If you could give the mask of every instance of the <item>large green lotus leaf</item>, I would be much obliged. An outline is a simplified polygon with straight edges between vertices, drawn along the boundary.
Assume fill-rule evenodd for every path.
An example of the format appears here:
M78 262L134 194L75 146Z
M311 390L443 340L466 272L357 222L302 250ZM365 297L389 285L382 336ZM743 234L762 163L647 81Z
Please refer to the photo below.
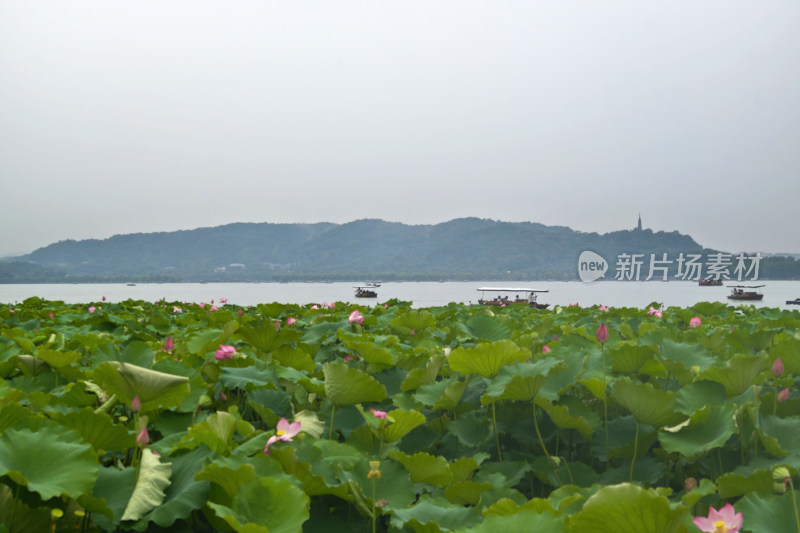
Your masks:
M502 340L489 343L480 344L472 348L459 347L450 354L448 361L451 369L462 374L477 374L486 378L491 378L497 375L502 367L518 361L524 361L531 357L530 351L522 348L510 340Z
M340 330L338 337L342 342L346 349L356 352L360 357L379 371L394 366L397 359L389 350L379 344L375 336L365 335L353 335Z
M122 362L143 367L148 367L152 365L155 353L152 348L148 344L141 341L134 341L129 344L120 352L116 343L108 342L100 344L92 354L91 360L94 365L106 362Z
M434 383L439 372L446 361L445 355L439 354L430 358L424 368L414 368L410 370L401 385L401 390L404 392L417 389L422 386Z
M277 384L277 380L274 371L264 361L258 360L251 360L252 364L243 367L227 366L222 368L222 372L219 376L219 382L229 389L236 389L251 390L272 385Z
M712 381L697 381L683 387L678 391L675 406L676 411L684 414L690 416L697 410L709 405L717 405L721 404L725 401L726 395L725 388L719 383Z
M534 533L565 533L564 516L557 516L552 513L537 513L524 508L513 514L503 515L488 515L483 522L477 526L457 529L456 533L499 533L503 532Z
M554 368L563 368L561 362L554 358L538 359L532 363L517 363L502 368L498 375L491 381L480 401L485 405L499 399L517 401L531 401L538 395L548 376Z
M256 326L246 325L239 327L237 332L245 342L265 352L271 352L281 346L300 339L300 333L296 330L289 328L277 328L274 322L269 322L265 324Z
M725 368L715 367L709 368L700 374L699 379L703 379L718 382L724 386L728 397L735 397L745 392L754 382L755 377L762 371L770 367L770 361L766 355L746 355L738 354L729 359Z
M310 496L317 496L331 494L344 500L348 499L349 487L340 474L343 469L347 468L344 463L338 462L329 463L322 453L320 449L308 443L298 443L295 448L277 448L271 455L281 466L283 472L296 478L300 483L304 491ZM356 454L352 464L355 464L363 459L362 454Z
M486 442L492 433L492 427L491 422L486 416L482 416L474 412L470 412L459 416L447 426L448 432L457 437L460 442L468 447L479 446Z
M36 417L28 407L25 407L16 402L4 404L0 410L0 433L13 426L20 420L30 417Z
M271 355L274 360L279 362L283 367L288 367L307 372L314 372L316 369L316 364L309 353L305 350L288 345L284 345L277 349L272 351Z
M41 347L37 350L37 357L49 365L54 368L60 368L80 361L82 357L79 353L72 351L64 352Z
M428 498L424 498L416 504L408 508L395 510L391 517L391 525L399 530L405 526L410 527L417 531L421 531L423 526L425 531L450 531L462 527L469 527L481 521L481 515L478 509L474 507L457 506L444 501L433 501Z
M611 364L611 371L618 374L636 375L645 364L653 359L655 355L651 346L640 345L633 341L622 341L606 348L606 354Z
M454 482L445 489L445 496L449 502L455 505L465 505L476 506L479 502L483 493L495 487L490 482L460 481Z
M413 334L417 336L421 336L425 334L427 329L436 328L436 321L434 317L430 312L423 310L412 309L397 314L395 318L391 320L389 324L391 328L404 335L411 335L413 329Z
M104 413L96 413L94 409L85 408L80 411L61 414L55 413L51 416L62 425L76 430L87 443L91 444L98 453L102 451L118 451L125 452L135 445L135 436L124 427L116 424L110 416Z
M594 432L599 426L601 421L598 415L584 406L580 399L573 396L565 396L558 405L552 403L541 397L536 398L536 404L543 408L556 426L562 429L577 429L585 439L590 440Z
M40 532L50 531L51 517L50 512L45 508L33 509L21 501L16 500L10 487L4 484L0 484L0 532L5 533L17 533Z
M647 490L633 484L626 483L602 488L588 499L580 512L571 517L569 530L574 532L611 533L673 533L679 531L684 517L689 509L681 505L671 508L669 500L663 495L651 489Z
M153 522L162 527L169 527L177 520L188 518L192 512L203 508L208 498L210 483L206 481L195 480L195 476L206 458L211 455L211 451L204 448L199 448L173 459L170 483L165 490L165 497L162 504L153 509L141 522L142 527L146 527L148 522Z
M782 532L795 531L798 526L794 507L800 509L800 493L790 491L782 495L770 495L755 493L747 494L735 503L735 510L743 514L743 531L756 532ZM796 499L793 506L792 498Z
M677 452L692 459L715 448L722 447L736 431L735 417L736 407L730 403L716 406L710 406L696 411L687 422L678 427L663 429L659 431L659 440L664 448L668 453Z
M218 460L208 465L195 475L196 481L205 481L213 483L219 486L227 495L231 503L239 489L246 483L258 477L255 468L252 464L230 464L230 459Z
M414 394L414 399L418 402L430 407L437 406L435 409L452 409L457 405L462 396L466 386L466 382L459 380L455 377L450 377L443 380L420 386Z
M511 335L511 331L508 326L496 318L482 313L471 316L466 322L466 328L474 337L491 341L509 339Z
M342 363L327 363L322 366L325 379L325 393L329 400L335 405L339 407L371 402L380 402L386 398L387 393L385 387L373 377L358 369L349 367Z
M238 490L230 508L210 501L207 505L234 530L243 533L295 533L302 530L302 525L309 517L309 507L310 501L309 496L285 478L255 478L245 484Z
M449 464L455 481L465 481L471 478L473 474L473 472L479 468L479 463L489 457L487 454L481 453L476 456L470 457L461 457Z
M796 375L800 375L800 339L793 337L786 337L776 340L770 351L771 361L780 357L784 366L785 372L789 374Z
M614 382L611 397L633 414L640 423L647 424L657 427L676 424L686 417L675 412L676 394L671 391L665 391L654 388L650 383L636 383L628 378L620 378Z
M716 361L706 349L700 345L677 342L665 337L661 342L661 353L663 362L669 371L674 374L679 374L684 370L694 369L695 372L700 372L715 365Z
M774 492L772 486L772 477L771 470L762 468L755 469L743 467L739 467L733 472L726 473L718 477L716 481L718 488L720 498L727 499L738 497L752 492L756 492L764 494L771 494Z
M302 343L313 346L319 344L328 337L334 336L340 328L344 326L346 322L339 321L331 322L326 321L306 327L301 338Z
M210 415L203 421L192 426L187 434L181 440L175 448L194 449L201 445L206 445L207 447L221 455L231 450L232 442L232 438L237 428L237 419L232 414L225 412L217 412Z
M453 475L447 460L440 456L434 456L424 452L419 452L409 456L397 450L390 450L389 457L401 463L408 471L412 483L426 483L441 487L444 487L453 481Z
M119 525L121 517L134 490L136 479L136 468L130 467L121 470L115 466L100 468L97 481L91 492L82 494L77 500L86 511L92 513L92 519L106 530L112 530Z
M425 415L415 410L408 411L397 409L389 412L386 421L390 418L394 420L391 424L387 424L384 428L384 437L387 442L394 442L399 440L414 429L419 426L423 425L426 421Z
M108 394L116 394L120 400L129 405L135 396L138 396L142 406L142 412L178 407L190 393L188 378L161 372L126 363L112 361L99 365L93 374L94 379L102 384Z
M91 490L97 478L99 469L98 457L89 444L84 443L76 431L50 423L43 425L35 431L27 429L8 429L0 437L0 475L7 475L15 482L26 487L31 491L39 493L44 500L63 495L76 498L83 493Z
M170 484L171 463L161 463L158 457L148 448L143 448L141 457L138 476L134 490L122 516L121 520L138 520L162 503L165 497L164 489Z
M782 418L776 416L768 415L763 417L761 428L766 436L776 439L781 451L770 451L775 455L782 456L789 454L797 455L800 454L800 417Z
M370 470L369 460L362 458L352 470L342 472L343 476L347 478L350 483L359 487L366 498L372 499L372 487L374 481L375 489L375 500L383 499L389 501L383 511L385 512L408 507L416 500L417 496L409 477L407 470L399 463L390 459L381 460L379 466L381 474L380 478L368 477Z

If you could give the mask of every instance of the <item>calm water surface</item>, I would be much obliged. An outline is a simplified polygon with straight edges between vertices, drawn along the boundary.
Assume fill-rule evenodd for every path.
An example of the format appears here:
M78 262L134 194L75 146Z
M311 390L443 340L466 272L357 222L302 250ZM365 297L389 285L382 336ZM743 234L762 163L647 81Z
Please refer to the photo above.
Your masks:
M732 283L717 287L701 287L690 281L646 282L621 281L579 282L554 282L507 281L499 282L387 282L377 289L378 299L354 298L354 283L208 283L137 284L131 287L125 284L20 284L0 285L0 303L13 304L33 296L70 303L97 302L104 296L109 301L116 302L130 299L154 302L163 298L169 301L207 303L225 298L232 304L247 306L273 302L304 304L342 301L372 306L393 299L412 302L414 307L433 307L456 303L476 303L482 294L476 289L482 287L527 287L550 291L539 296L539 301L554 306L576 303L584 307L601 304L616 307L646 307L655 301L666 306L686 307L702 301L719 301L737 305L743 303L760 306L800 310L800 306L788 305L784 302L800 297L800 281L778 281L748 282L749 285L765 285L761 289L765 298L759 302L736 302L727 299ZM497 294L486 293L487 298Z

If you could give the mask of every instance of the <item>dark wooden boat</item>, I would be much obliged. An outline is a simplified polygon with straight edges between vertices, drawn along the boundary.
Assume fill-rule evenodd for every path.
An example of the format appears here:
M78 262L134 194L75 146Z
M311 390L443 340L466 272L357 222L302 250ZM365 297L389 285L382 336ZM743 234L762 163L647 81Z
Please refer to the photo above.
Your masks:
M765 285L753 286L744 286L739 285L735 286L732 286L732 291L728 298L734 300L752 301L763 300L763 294L755 291L747 291L744 289L755 289L763 287Z
M483 287L476 289L482 293L481 297L478 301L479 305L496 306L519 305L526 305L532 308L541 309L545 309L550 305L545 303L539 303L537 300L538 293L550 292L546 290L539 290L528 288ZM487 291L491 294L497 293L497 297L488 299L484 296ZM503 293L515 293L513 298ZM521 298L520 294L524 295Z
M377 298L377 292L367 287L363 286L356 286L355 297L362 298Z
M722 280L720 279L715 279L711 277L707 277L699 280L698 283L699 286L721 286L722 284Z
M786 304L791 305L800 305L800 298L795 298L797 299L786 301Z

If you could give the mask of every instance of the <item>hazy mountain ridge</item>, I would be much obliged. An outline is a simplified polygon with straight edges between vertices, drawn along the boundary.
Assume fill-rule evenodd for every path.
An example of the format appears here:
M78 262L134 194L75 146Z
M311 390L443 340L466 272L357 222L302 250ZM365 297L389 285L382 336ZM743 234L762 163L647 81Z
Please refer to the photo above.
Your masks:
M463 218L433 225L411 225L374 219L362 219L343 224L325 223L301 224L243 223L183 231L118 235L103 240L61 241L0 264L0 282L23 282L25 274L21 264L31 264L30 275L42 281L149 279L163 281L189 281L359 279L577 279L577 257L584 250L596 251L610 262L607 277L613 277L616 257L622 253L668 254L674 260L678 253L710 253L689 236L674 232L654 232L648 229L624 230L603 234L579 232L563 226L547 226L532 222L506 222L475 218ZM789 273L800 270L800 262L781 257Z

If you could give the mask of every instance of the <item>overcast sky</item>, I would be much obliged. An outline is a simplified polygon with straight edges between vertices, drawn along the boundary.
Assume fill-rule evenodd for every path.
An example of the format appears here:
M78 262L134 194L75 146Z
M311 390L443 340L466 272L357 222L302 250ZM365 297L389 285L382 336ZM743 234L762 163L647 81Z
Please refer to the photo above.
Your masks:
M507 221L530 221L601 233L634 227L640 211L645 228L690 234L702 245L730 251L800 252L800 3L796 0L629 1L349 0L211 1L207 0L71 1L0 0L0 256L27 252L63 239L106 238L116 234L179 230L241 222L345 222L368 217L413 224L431 224L469 216Z

